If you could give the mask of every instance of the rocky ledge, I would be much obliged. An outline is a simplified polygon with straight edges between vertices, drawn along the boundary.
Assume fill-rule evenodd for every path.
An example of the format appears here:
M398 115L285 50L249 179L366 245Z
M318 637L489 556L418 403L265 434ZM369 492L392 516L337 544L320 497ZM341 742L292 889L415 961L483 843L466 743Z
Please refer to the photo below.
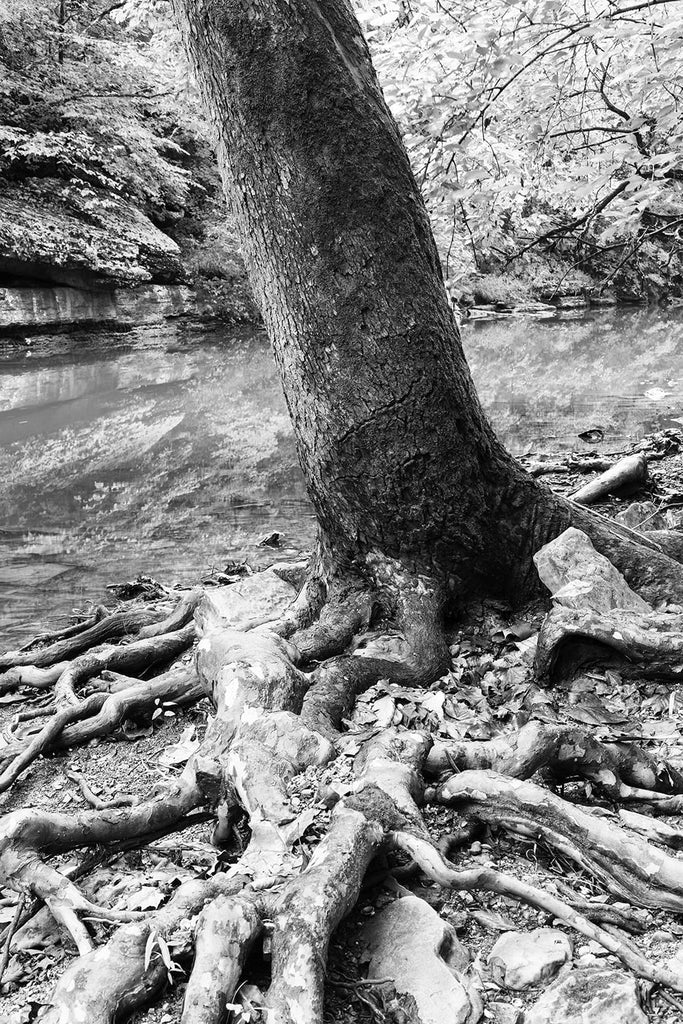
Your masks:
M21 287L0 287L0 338L21 340L34 335L60 333L83 328L110 327L124 330L177 317L188 317L200 320L255 321L255 315L246 301L239 303L240 295L225 296L219 304L200 290L178 285L143 285L133 288L113 288L94 290L55 286Z
M39 179L39 181L5 182L0 197L0 275L7 281L14 279L44 281L59 285L93 289L105 285L132 286L145 283L184 283L187 279L178 244L154 226L146 215L125 199L109 195L105 202L86 186L77 189L58 180Z

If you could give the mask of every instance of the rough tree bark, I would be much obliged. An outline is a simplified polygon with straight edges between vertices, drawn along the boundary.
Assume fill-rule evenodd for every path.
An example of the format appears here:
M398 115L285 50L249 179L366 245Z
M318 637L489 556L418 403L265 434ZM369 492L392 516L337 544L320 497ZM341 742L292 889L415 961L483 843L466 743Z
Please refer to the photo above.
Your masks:
M204 2L176 3L218 142L219 159L229 203L244 246L252 286L273 345L297 439L299 455L320 525L322 574L329 576L349 566L374 576L373 557L385 556L436 579L449 590L478 587L514 592L530 573L530 553L552 532L568 524L567 513L549 491L535 485L500 445L480 408L447 299L428 218L394 122L384 101L359 27L346 2Z
M234 3L229 0L173 0L217 140L226 195L243 244L250 280L272 342L294 427L300 460L320 526L319 573L325 581L350 568L375 580L375 559L398 559L404 567L435 580L444 599L476 589L518 596L536 582L530 555L573 520L614 555L621 542L592 516L563 502L524 473L495 437L477 398L444 287L428 217L394 121L384 101L361 30L346 0ZM633 551L624 560L633 576Z
M632 748L585 739L574 730L511 733L491 743L433 750L429 733L392 729L365 742L355 764L355 782L325 820L325 835L304 871L290 848L297 834L289 787L299 773L333 764L343 743L343 724L360 692L380 679L418 686L433 684L450 666L442 624L445 611L473 593L522 598L537 588L533 552L572 523L582 528L647 600L683 599L683 568L656 544L563 501L523 472L494 436L477 400L443 284L429 222L398 133L379 88L364 39L347 0L173 0L216 136L226 195L243 244L250 279L274 348L319 529L317 550L300 596L279 621L243 630L218 622L203 631L192 669L172 670L147 683L109 672L84 700L83 685L108 669L138 673L144 664L171 662L196 636L189 618L200 595L192 594L174 610L138 614L132 640L90 648L128 628L117 614L0 660L0 688L55 686L55 701L25 718L6 753L0 781L9 786L36 756L112 730L128 709L151 706L166 694L189 703L204 692L213 702L216 715L199 750L175 785L136 807L62 813L16 811L0 820L0 880L7 889L42 899L76 943L80 955L57 985L45 1022L117 1022L157 994L166 982L160 939L185 952L193 943L182 923L194 922L196 957L182 1016L184 1024L221 1022L252 945L272 931L272 982L266 996L269 1024L318 1024L323 1014L324 955L333 929L358 898L366 868L378 853L406 851L427 875L449 888L489 890L527 901L602 944L640 975L683 992L683 972L654 965L600 924L625 920L611 907L592 907L593 916L494 869L459 870L441 856L421 817L425 778L435 773L426 797L464 806L489 822L496 811L477 807L486 791L498 800L500 824L536 835L597 873L611 892L661 907L683 907L683 879L676 859L658 852L656 877L627 884L631 865L654 862L646 840L596 823L526 779L541 767L558 779L582 777L605 787L611 796L680 798L683 780ZM217 818L214 841L228 844L237 817L247 817L251 839L233 869L183 886L156 915L125 917L110 941L96 950L82 915L117 918L84 898L75 883L49 863L51 855L82 847L150 840L195 820L197 807ZM593 859L583 849L593 836L600 849ZM354 652L353 639L365 631L366 644Z

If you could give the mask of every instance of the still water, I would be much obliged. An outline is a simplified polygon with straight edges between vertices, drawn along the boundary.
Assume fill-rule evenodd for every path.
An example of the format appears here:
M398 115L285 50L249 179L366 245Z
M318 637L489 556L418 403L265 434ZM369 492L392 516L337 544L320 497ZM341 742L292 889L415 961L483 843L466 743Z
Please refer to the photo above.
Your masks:
M212 567L222 568L229 559L249 559L252 564L272 560L274 552L257 544L268 532L281 532L283 557L310 548L315 523L306 499L282 393L264 337L227 328L211 330L174 324L125 334L74 335L35 340L28 349L0 345L0 648L16 645L41 627L57 625L75 607L106 598L106 585L146 572L167 583L195 581ZM577 436L589 427L602 427L605 439L597 450L610 451L654 429L681 425L683 414L683 310L622 309L547 320L520 319L471 324L464 329L465 348L483 404L504 442L516 454L588 448Z

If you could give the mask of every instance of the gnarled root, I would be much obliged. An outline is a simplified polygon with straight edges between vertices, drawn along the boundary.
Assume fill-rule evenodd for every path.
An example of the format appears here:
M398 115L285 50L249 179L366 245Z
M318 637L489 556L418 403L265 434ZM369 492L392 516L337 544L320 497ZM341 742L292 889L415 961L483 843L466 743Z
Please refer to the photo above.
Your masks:
M36 646L37 640L18 651L9 652L0 657L0 692L7 692L21 684L43 689L57 681L64 672L72 666L86 665L88 661L79 661L78 656L101 646L103 652L116 649L104 642L129 637L139 642L160 638L165 634L174 634L188 627L202 592L194 589L184 595L171 607L167 602L157 605L121 610L105 616L96 615L88 628L75 630L71 628L64 632L69 635L45 646ZM146 648L142 645L137 650L154 652L155 647L153 643ZM131 651L130 669L135 670L136 662ZM129 643L126 648L134 647Z
M194 964L185 993L181 1024L209 1024L222 1019L226 1003L230 1001L240 980L244 963L254 942L262 928L262 918L256 899L219 895L206 905L200 916L197 927Z
M17 751L3 752L4 767L0 779L0 792L6 791L26 768L43 753L54 748L63 730L71 724L89 716L101 712L104 702L100 694L95 694L81 702L76 695L74 687L106 668L135 671L158 662L167 662L183 652L194 641L195 627L191 624L175 632L135 641L123 646L107 646L81 655L67 666L57 679L55 690L55 712L37 734L33 736Z
M162 797L122 809L91 810L68 814L31 809L11 812L0 819L0 884L21 894L30 892L45 901L55 917L72 937L81 954L91 948L89 936L78 915L89 914L112 920L129 919L140 915L121 914L96 906L82 896L77 888L66 876L47 864L44 857L86 846L101 845L127 839L133 836L153 836L176 824L182 829L182 819L203 801L191 775L187 774L179 783L167 789Z
M382 847L388 829L401 825L420 838L427 839L427 833L415 801L420 789L418 773L430 743L429 737L419 733L388 732L369 744L356 766L360 776L353 795L342 800L334 810L329 832L321 842L304 872L285 886L275 902L275 931L273 937L273 982L267 995L267 1004L277 1024L288 1024L291 1020L317 1021L322 1019L324 966L327 947L334 928L357 900L365 872L370 862Z
M427 757L426 769L432 776L468 770L491 769L502 775L517 779L528 779L544 767L559 783L574 778L583 778L601 786L609 796L618 799L628 798L634 789L656 793L683 794L683 776L660 758L651 757L642 747L632 743L598 741L584 728L573 726L559 726L533 721L513 732L501 734L489 741L437 741Z
M268 992L267 1003L274 1024L288 1024L292 1021L322 1021L324 969L328 944L334 928L356 902L365 872L370 862L381 846L384 832L381 824L359 810L343 805L336 811L332 827L328 835L320 844L306 871L288 885L277 902L273 940L272 972L274 980Z
M172 703L179 707L188 707L205 696L204 688L193 666L176 665L161 675L150 680L141 680L103 672L103 689L92 693L73 709L74 715L79 712L78 719L64 726L51 743L47 743L42 750L43 754L81 745L95 738L111 735L126 719L138 717L153 710L161 703ZM2 761L13 759L24 749L31 735L30 729L23 733L20 723L33 720L22 714L12 732L12 743L2 749ZM52 712L49 708L41 717Z
M179 629L189 621L200 595L197 591L192 593L192 599L182 598L171 612L166 602L163 606L149 605L117 611L108 616L96 615L94 623L88 620L88 628L64 630L60 638L45 646L35 647L36 641L19 651L9 652L0 657L0 670L24 666L44 667L73 658L82 653L107 641L136 635L140 639Z
M449 667L448 650L439 626L439 589L392 562L369 559L366 594L357 588L313 591L317 603L306 626L301 607L292 629L262 623L246 632L218 626L202 637L195 656L200 685L179 673L178 696L196 687L212 698L216 714L175 790L132 808L66 815L7 815L0 830L0 880L15 890L40 894L59 913L82 953L57 986L46 1024L113 1024L159 992L167 981L169 956L183 960L195 945L195 961L186 992L182 1024L217 1024L238 987L249 949L272 921L272 981L264 1004L272 1022L318 1024L322 1016L325 956L332 931L358 899L366 869L375 856L397 848L408 853L432 879L464 891L475 889L512 896L565 921L588 938L595 939L641 976L683 992L683 978L677 971L657 967L615 934L588 919L586 911L487 867L461 871L443 858L430 838L421 813L425 772L442 777L445 771L489 767L526 778L543 766L559 780L578 776L592 780L617 797L647 792L668 800L683 792L683 780L631 745L599 743L583 730L531 723L515 735L480 743L433 744L428 733L388 729L362 743L354 764L355 781L345 780L331 815L322 803L301 812L291 797L297 775L324 766L328 773L345 745L342 729L358 694L381 679L429 686ZM165 907L145 919L126 922L98 951L91 951L78 892L43 860L52 852L181 828L189 810L208 805L217 818L214 842L227 845L238 813L249 822L250 838L235 864L205 880L185 884ZM439 799L473 810L473 816L533 835L596 876L614 893L651 906L683 910L683 870L674 859L598 817L576 808L530 782L515 781L488 770L463 771L436 788ZM98 709L93 720L71 723L59 741L83 737L96 721L109 728L120 714L150 700L150 686L167 686L164 676L148 684L114 676L107 692L94 691ZM307 864L295 845L312 826L321 836ZM596 911L620 926L627 920L616 908ZM348 644L353 652L314 662ZM379 620L385 630L370 631Z
M549 893L529 885L521 880L488 867L465 870L458 870L447 864L429 844L402 833L396 833L392 838L397 848L407 852L430 878L444 886L463 891L478 890L492 892L518 899L563 921L588 938L596 941L641 977L683 993L683 971L656 965L635 950L631 943L622 939L612 930L608 930L593 923L567 903Z
M676 613L641 615L620 609L610 613L556 606L545 618L539 636L535 665L538 679L550 678L562 655L570 646L580 651L584 661L596 661L608 654L618 654L624 658L623 672L636 672L639 677L677 681L683 678L683 615Z
M614 895L636 905L683 912L683 863L637 837L629 834L603 817L591 814L531 782L512 779L487 770L463 772L450 778L437 792L437 799L452 806L470 805L477 816L491 825L498 825L547 846L596 878Z
M159 940L171 945L174 957L178 958L192 948L192 934L183 924L198 914L205 903L220 896L229 897L240 892L246 881L243 877L218 875L204 881L191 881L181 886L171 901L163 908L145 919L120 927L105 945L77 959L62 975L51 997L51 1006L43 1019L46 1024L77 1024L86 1021L90 1024L111 1024L126 1019L129 1014L147 1003L167 985L168 972Z
M298 649L300 662L304 664L325 659L347 650L356 635L368 627L373 607L373 595L360 585L350 586L338 581L336 585L326 588L326 598L314 620L305 626L300 627L290 635L290 640ZM319 600L319 593L315 592L315 600Z

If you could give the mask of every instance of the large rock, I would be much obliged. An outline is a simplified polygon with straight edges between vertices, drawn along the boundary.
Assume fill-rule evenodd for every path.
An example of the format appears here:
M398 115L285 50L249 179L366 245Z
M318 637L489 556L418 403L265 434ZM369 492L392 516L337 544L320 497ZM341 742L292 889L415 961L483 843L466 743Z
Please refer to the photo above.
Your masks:
M539 928L529 932L506 932L496 942L489 956L488 961L493 980L502 987L520 991L554 977L562 965L572 958L572 946L566 934L556 929Z
M648 1019L640 1007L635 979L623 973L607 969L575 969L551 985L525 1015L525 1024L647 1024Z
M581 530L570 528L536 552L534 561L541 580L550 591L554 601L567 607L589 609L599 612L605 612L617 609L626 609L645 614L653 609L638 595L630 589L624 578L608 559L596 551L588 537Z
M477 991L469 985L463 974L469 961L469 955L457 938L454 931L425 901L411 895L396 900L381 911L365 926L363 936L371 956L368 977L393 979L397 992L411 996L415 1004L414 1024L476 1024L483 1012L482 1001Z
M86 189L58 179L29 179L22 182L4 182L0 199L0 270L6 276L39 280L81 288L94 288L110 285L132 285L150 282L165 283L184 283L187 278L178 245L152 223L148 217L131 202L106 190Z
M194 613L199 632L203 635L213 630L228 628L240 630L247 630L278 619L292 603L297 594L296 589L269 568L229 586L213 588L206 591Z
M57 328L115 325L119 328L131 328L162 321L188 314L200 314L195 295L188 287L177 285L142 285L128 289L118 288L91 290L60 286L0 287L0 335L31 335Z

